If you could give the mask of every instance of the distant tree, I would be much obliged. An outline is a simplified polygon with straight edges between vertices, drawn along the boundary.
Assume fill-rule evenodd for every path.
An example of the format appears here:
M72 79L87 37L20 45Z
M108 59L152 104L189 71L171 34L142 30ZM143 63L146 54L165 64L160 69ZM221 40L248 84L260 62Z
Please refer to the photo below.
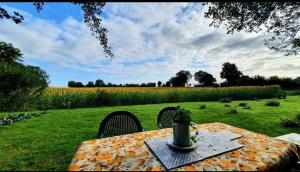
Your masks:
M108 87L112 87L114 85L112 83L108 82L106 86Z
M243 75L237 79L235 83L235 85L246 86L252 85L253 81L253 77L252 79L251 77L247 75Z
M147 85L147 87L156 87L156 83L154 82L148 82Z
M252 84L251 85L259 86L266 85L267 85L267 81L265 77L260 75L255 75L252 80Z
M175 77L173 77L169 80L173 88L174 87L185 87L185 86L188 82L192 76L189 71L184 70L180 70L182 71L177 72Z
M165 84L166 87L170 87L171 86L171 82L169 81L168 80Z
M298 77L297 77L294 79L293 80L294 82L300 85L300 76Z
M142 83L141 82L140 87L147 87L147 84L146 83Z
M100 79L99 79L95 81L95 86L98 87L104 87L105 85L104 81Z
M209 11L205 12L205 17L213 19L210 26L220 27L223 23L227 29L227 33L234 33L235 31L258 32L262 32L267 34L271 36L271 37L265 40L265 45L271 49L277 51L285 52L287 56L288 55L295 54L299 54L300 48L299 25L299 21L300 2L294 1L296 2L289 2L221 2L203 3L209 6L208 10Z
M93 81L89 81L86 85L86 87L94 87L95 86Z
M102 47L106 56L113 57L113 53L111 52L111 48L108 44L108 40L107 36L108 30L102 26L102 21L99 17L102 13L104 5L105 7L105 2L70 2L73 4L78 5L80 6L83 13L83 20L87 25L92 33L92 35L96 37L98 39L99 43ZM21 23L24 19L24 17L19 13L15 11L14 12L13 14L9 14L6 9L0 6L0 19L8 19L13 21L17 24ZM44 3L42 2L34 2L33 5L37 8L35 9L39 12L43 9Z
M169 81L170 82L172 87L181 87L182 85L182 84L179 78L175 76L176 77L171 77Z
M271 76L270 78L269 76L268 83L268 84L273 85L279 84L281 79L277 76Z
M280 85L282 88L287 89L293 89L298 87L299 89L299 85L295 82L294 82L292 78L288 77L284 77L280 79L280 83L277 85Z
M265 77L260 75L256 75L252 77L250 77L246 75L242 75L240 78L235 81L234 85L241 86L253 86L272 85L278 85L282 87L284 89L296 89L300 87L300 84L296 83L294 79L287 77L283 77L281 78L277 76L272 76L268 78ZM227 86L226 83L223 83L222 86Z
M189 71L188 71L183 70L179 71L176 75L180 80L182 84L182 86L185 86L188 82L192 76Z
M69 81L68 83L68 87L76 87L76 82L74 81Z
M137 84L131 83L126 83L125 86L128 87L139 87L141 85ZM146 85L144 82L143 84L144 88Z
M223 64L221 74L220 72L220 76L222 79L226 79L227 86L228 85L234 85L237 81L242 75L242 72L238 70L237 66L233 63L232 64L228 62L227 62Z
M158 87L161 87L162 86L162 82L160 81L158 81L157 84Z
M81 83L83 82L76 82L76 87L83 87L85 86Z
M213 76L213 75L210 74L204 71L200 71L202 70L199 71L194 74L194 77L197 82L198 81L199 84L203 86L212 86L216 80Z

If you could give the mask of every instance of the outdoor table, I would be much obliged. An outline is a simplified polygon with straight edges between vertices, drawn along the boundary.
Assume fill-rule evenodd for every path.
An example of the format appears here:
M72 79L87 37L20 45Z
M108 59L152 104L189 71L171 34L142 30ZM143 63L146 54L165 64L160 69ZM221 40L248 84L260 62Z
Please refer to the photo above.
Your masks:
M299 156L297 148L295 144L235 127L221 123L210 123L206 124L198 124L194 126L201 130L206 130L210 132L215 132L223 130L228 130L234 133L242 135L242 137L235 140L234 141L244 145L244 147L216 156L181 167L173 169L174 171L205 170L211 171L212 170L244 170L248 171L259 170L274 170L283 169L289 166L294 160L298 160ZM147 139L157 137L162 137L173 134L171 128L166 129L148 131L124 135L105 138L87 141L82 142L77 151L67 171L76 171L80 170L87 171L101 171L114 170L131 171L135 170L142 171L157 171L166 170L160 162L151 152L144 142Z

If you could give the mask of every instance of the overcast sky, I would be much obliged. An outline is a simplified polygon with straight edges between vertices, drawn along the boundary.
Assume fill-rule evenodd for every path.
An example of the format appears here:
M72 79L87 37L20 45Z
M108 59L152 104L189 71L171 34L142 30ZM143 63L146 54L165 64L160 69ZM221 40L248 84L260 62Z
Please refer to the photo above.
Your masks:
M206 8L199 3L107 3L102 14L103 24L108 30L109 41L114 57L110 60L106 58L96 39L92 37L89 29L83 21L80 7L67 3L46 3L41 13L37 13L32 3L1 3L0 5L11 11L15 10L24 15L25 19L21 24L16 25L12 21L2 20L0 24L0 40L11 43L22 51L25 64L41 66L50 76L50 86L66 86L69 80L80 81L84 83L98 79L102 79L106 82L118 83L136 83L161 81L165 82L179 70L189 70L193 74L199 70L204 70L214 75L218 82L222 81L219 77L222 63L227 62L235 63L243 73L251 76L258 75L270 76L274 75L293 77L300 76L300 56L285 56L280 53L270 50L264 46L263 40L266 35L258 34L251 34L242 32L228 35L225 28L209 27L210 19L204 19L204 12ZM195 83L194 78L189 83Z

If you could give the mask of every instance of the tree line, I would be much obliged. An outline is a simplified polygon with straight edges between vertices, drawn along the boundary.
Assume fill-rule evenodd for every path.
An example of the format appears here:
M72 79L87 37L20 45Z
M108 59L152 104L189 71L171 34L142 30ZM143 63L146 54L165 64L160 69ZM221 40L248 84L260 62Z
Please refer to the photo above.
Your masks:
M91 81L90 81L86 84L85 85L81 82L71 81L68 82L68 87L156 87L156 83L155 82L151 82L138 84L131 83L121 84L117 84L109 83L111 82L106 83L102 80L101 79L97 79L95 82ZM160 82L158 82L158 86L159 85Z
M286 77L280 77L275 75L269 77L265 77L261 75L256 75L252 77L243 74L234 63L231 63L227 62L223 64L221 74L220 72L220 77L226 80L218 85L223 86L252 86L273 85L280 85L282 88L287 89L293 89L300 88L300 76L293 79L294 78Z
M225 81L221 83L216 83L216 78L211 74L205 71L201 70L194 73L194 79L199 83L193 86L197 87L201 87L238 86L251 86L274 85L279 85L283 88L288 89L300 88L300 77L293 79L289 77L281 77L277 76L265 77L260 75L256 75L252 77L243 74L234 63L225 62L222 66L220 74L220 78L225 79ZM103 80L99 79L94 82L90 81L85 85L81 82L71 81L67 82L69 87L181 87L192 86L188 83L192 77L191 72L186 70L182 70L178 72L166 82L159 81L156 83L152 82L137 84L125 83L127 84L119 84L105 83Z

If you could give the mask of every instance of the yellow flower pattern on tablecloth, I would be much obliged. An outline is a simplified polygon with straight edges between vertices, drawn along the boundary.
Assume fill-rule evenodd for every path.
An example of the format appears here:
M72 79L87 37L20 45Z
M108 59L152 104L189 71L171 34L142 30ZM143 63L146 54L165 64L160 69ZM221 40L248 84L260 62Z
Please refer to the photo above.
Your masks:
M200 161L193 163L193 164L174 169L174 171L191 171L206 170L210 171L215 170L241 170L245 171L264 170L268 169L273 170L284 168L294 159L300 159L296 145L270 137L235 127L221 123L210 123L208 124L194 125L201 130L206 130L210 132L215 132L223 130L229 130L234 133L240 134L244 137L234 140L237 142L245 146L243 148L232 151ZM137 133L87 141L81 143L67 171L78 171L82 170L87 171L106 171L110 170L135 171L163 171L165 169L158 159L153 155L144 143L144 140L156 137L163 137L172 134L172 130L170 128L164 129Z

